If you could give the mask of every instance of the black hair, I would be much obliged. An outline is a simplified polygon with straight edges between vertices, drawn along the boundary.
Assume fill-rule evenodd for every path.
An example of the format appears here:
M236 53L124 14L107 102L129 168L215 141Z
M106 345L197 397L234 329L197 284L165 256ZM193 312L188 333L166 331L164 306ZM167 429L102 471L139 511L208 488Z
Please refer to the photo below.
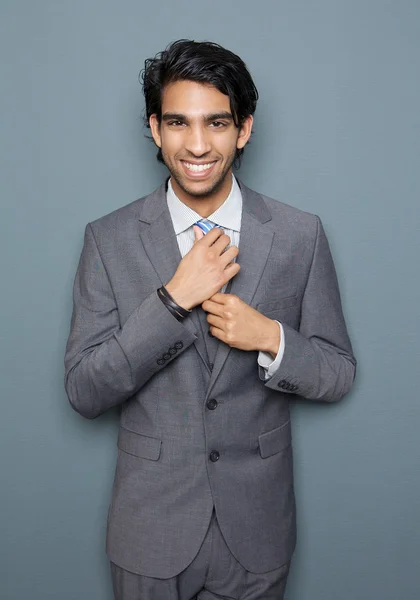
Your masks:
M258 98L258 91L245 64L239 56L217 44L213 42L197 42L193 40L181 39L170 43L165 50L159 53L153 58L147 58L139 77L142 86L145 99L145 110L144 119L146 127L150 128L149 119L152 114L156 114L160 122L162 103L162 93L165 86L176 81L187 80L210 85L229 97L231 110L235 126L240 128L246 117L254 114ZM236 150L235 162L238 167L244 148ZM164 162L160 147L156 156L159 162Z

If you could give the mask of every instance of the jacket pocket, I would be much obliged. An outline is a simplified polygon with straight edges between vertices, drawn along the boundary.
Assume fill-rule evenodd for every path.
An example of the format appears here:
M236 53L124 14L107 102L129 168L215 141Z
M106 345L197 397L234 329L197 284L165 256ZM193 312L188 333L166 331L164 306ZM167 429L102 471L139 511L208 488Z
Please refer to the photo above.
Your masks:
M119 449L127 453L138 457L156 461L159 459L161 448L161 440L157 438L152 437L131 431L121 426L120 425L118 440L117 444Z
M294 306L297 302L297 296L295 295L285 297L281 298L268 302L264 302L257 304L257 310L263 314L271 313L280 310Z
M290 420L286 422L286 423L279 427L270 431L264 433L259 436L259 444L260 454L262 458L266 458L282 451L291 444L291 429Z

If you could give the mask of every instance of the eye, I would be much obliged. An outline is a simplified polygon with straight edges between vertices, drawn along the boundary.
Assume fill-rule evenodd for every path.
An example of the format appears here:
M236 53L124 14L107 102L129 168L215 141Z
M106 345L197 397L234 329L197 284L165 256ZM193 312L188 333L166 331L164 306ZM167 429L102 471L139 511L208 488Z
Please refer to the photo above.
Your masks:
M179 127L184 125L184 123L182 121L178 120L172 120L174 121L169 121L168 124L170 126Z
M219 129L226 127L226 123L219 121L214 121L209 124L214 128Z

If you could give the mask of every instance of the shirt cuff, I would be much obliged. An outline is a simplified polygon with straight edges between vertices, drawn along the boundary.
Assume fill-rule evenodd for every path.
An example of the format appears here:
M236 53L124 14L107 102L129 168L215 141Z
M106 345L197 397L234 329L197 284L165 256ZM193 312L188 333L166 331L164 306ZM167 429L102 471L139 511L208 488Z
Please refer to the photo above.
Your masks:
M279 324L280 330L280 344L278 352L274 360L272 358L271 354L263 351L259 351L258 358L257 360L259 365L264 368L265 372L265 379L267 380L276 372L280 365L284 354L285 348L285 340L283 327L279 321L275 321Z

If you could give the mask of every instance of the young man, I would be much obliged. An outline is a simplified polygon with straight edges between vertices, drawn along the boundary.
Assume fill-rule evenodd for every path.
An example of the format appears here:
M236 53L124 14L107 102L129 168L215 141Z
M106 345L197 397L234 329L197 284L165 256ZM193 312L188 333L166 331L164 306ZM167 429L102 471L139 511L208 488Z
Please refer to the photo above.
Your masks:
M171 175L155 192L88 225L74 287L74 308L65 361L67 394L74 409L87 418L95 418L112 406L121 406L118 459L108 521L107 544L116 599L123 600L178 599L282 599L295 542L295 518L289 402L302 397L316 401L337 401L347 393L354 379L356 363L345 326L333 262L319 218L256 193L232 176L232 163L240 157L250 137L258 93L242 59L216 44L179 40L145 64L143 79L147 121L161 159Z

